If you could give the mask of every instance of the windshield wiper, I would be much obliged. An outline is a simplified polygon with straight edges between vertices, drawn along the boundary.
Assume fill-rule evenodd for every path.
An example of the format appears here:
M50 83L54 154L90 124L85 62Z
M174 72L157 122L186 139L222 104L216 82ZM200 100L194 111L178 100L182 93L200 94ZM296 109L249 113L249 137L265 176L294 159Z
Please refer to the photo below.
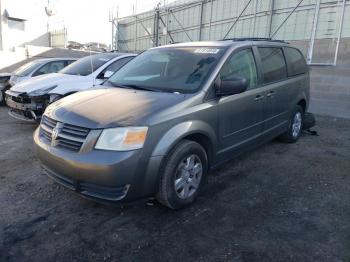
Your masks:
M148 87L141 86L132 84L123 84L113 83L112 82L113 86L118 87L130 89L141 90L143 90L155 92L160 92L159 90L150 88ZM111 81L107 81L110 83L111 83Z

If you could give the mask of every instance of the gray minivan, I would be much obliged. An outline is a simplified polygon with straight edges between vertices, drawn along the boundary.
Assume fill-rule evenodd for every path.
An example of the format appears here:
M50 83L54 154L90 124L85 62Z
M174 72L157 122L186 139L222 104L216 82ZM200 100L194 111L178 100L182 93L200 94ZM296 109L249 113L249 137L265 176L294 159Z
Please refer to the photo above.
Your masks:
M139 55L116 73L98 89L75 94L52 104L46 109L40 125L33 135L38 156L47 174L58 182L89 198L101 201L114 202L126 201L155 196L163 204L175 210L194 201L203 185L208 171L223 162L277 137L286 142L292 143L297 141L301 133L304 118L309 102L309 72L303 56L299 50L282 41L250 41L226 40L224 41L183 43L153 48Z

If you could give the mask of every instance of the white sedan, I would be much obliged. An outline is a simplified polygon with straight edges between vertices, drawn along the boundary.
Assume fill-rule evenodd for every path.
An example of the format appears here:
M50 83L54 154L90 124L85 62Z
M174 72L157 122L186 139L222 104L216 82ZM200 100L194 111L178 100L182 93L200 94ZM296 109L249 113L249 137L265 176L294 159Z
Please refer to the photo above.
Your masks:
M99 85L128 62L136 56L136 54L114 53L102 53L82 58L66 67L57 73L55 73L39 76L26 80L15 85L6 92L6 104L10 107L9 114L14 117L19 119L33 121L39 121L48 104L58 100L63 97L73 93L89 89L97 85Z

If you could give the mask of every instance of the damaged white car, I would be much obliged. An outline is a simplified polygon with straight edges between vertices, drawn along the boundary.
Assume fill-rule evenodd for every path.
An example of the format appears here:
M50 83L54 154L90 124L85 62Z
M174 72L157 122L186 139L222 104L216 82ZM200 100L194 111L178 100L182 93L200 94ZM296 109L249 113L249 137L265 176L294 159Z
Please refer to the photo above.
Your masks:
M51 103L61 98L79 91L86 90L100 84L111 76L115 72L136 56L135 54L115 53L103 53L82 58L66 67L59 72L35 77L17 84L10 89L6 91L6 103L10 108L9 113L12 117L23 120L32 121L39 121L47 106Z

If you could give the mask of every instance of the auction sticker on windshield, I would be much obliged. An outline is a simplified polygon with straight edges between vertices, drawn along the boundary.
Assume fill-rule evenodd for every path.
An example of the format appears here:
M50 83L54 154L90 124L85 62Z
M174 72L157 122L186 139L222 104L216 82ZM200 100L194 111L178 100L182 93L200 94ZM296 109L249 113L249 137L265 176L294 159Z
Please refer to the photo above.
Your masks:
M206 48L200 48L198 49L197 49L193 52L196 53L211 54L217 54L220 50L221 49Z

